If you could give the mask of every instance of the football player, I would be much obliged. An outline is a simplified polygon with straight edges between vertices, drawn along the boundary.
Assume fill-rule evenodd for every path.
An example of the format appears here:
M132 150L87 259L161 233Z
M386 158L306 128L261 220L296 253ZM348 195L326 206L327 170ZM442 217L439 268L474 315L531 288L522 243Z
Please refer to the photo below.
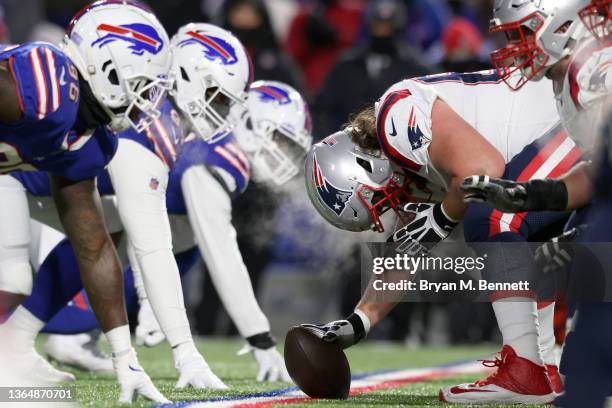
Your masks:
M166 194L169 170L176 160L177 143L183 136L178 114L174 109L171 102L166 99L161 106L162 118L154 119L150 131L144 132L138 130L122 132L119 136L119 149L109 166L107 177L99 180L101 193L114 195L121 224L125 229L133 257L130 262L143 272L142 277L151 305L172 348L175 364L181 374L176 387L192 386L196 388L227 388L212 372L196 348L191 335L184 305L178 267L172 252L172 237L166 209ZM174 51L173 61L177 74L181 76L172 100L179 107L185 118L203 139L222 138L227 132L227 123L217 111L229 108L231 103L243 104L251 80L250 65L242 44L230 33L215 26L190 24L182 28L170 43ZM58 310L67 302L63 301L45 312L32 302L18 308L6 325L12 325L15 318L31 311L30 315L38 316L37 330L29 330L27 334L32 339L44 325L46 314ZM61 289L64 295L75 295L80 288L71 285ZM23 173L15 176L27 185L29 175ZM53 287L53 282L47 281L47 288Z
M379 213L394 208L401 219L403 211L411 213L416 217L393 234L390 240L425 250L448 236L460 220L464 220L464 234L466 242L513 242L512 254L505 253L507 246L502 246L489 256L513 256L517 264L503 266L500 270L487 270L489 281L501 281L506 273L516 275L531 270L534 261L525 241L566 216L561 212L551 212L534 216L529 213L505 214L483 205L466 205L459 189L465 172L478 167L517 180L559 176L579 161L579 149L563 130L557 115L550 83L529 83L521 93L512 92L495 71L467 74L445 74L403 81L391 87L376 104L375 108L358 114L347 129L315 145L306 159L306 178L309 195L316 208L330 222L342 228L351 230L384 229ZM439 397L447 402L498 403L508 402L543 403L552 401L561 385L554 355L553 311L549 304L538 305L530 293L511 293L496 292L492 294L493 307L503 338L501 358L495 361L497 372L483 381L442 389ZM353 315L344 320L320 326L327 341L339 341L345 348L359 340L390 311L393 305L379 302L366 293ZM409 203L400 210L399 203L405 195L400 187L406 180L417 178L422 197L433 203ZM382 165L386 157L394 168ZM517 248L530 255L516 254Z
M120 401L130 401L139 394L158 402L166 402L139 364L132 348L124 303L120 265L99 210L94 178L114 155L117 145L116 137L105 129L107 124L114 132L131 127L144 130L158 114L156 102L170 87L168 72L170 65L169 41L166 33L153 14L140 6L122 1L101 1L87 6L73 18L60 49L44 42L4 47L1 52L2 135L0 139L0 171L5 174L19 169L47 171L52 177L53 194L64 229L72 242L93 307L113 351L113 361L120 385ZM19 260L24 243L28 241L28 216L23 217L23 203L17 192L2 190L2 208L0 255L2 282L9 282L0 289L7 291L22 290L28 283L29 267L15 261L15 252ZM53 374L52 368L44 363L35 353L32 340L21 338L18 328L37 326L32 314L23 313L15 316L14 325L3 327L3 335L9 343L3 357L16 360L10 363L23 369L23 374ZM18 241L17 247L10 246L14 240Z

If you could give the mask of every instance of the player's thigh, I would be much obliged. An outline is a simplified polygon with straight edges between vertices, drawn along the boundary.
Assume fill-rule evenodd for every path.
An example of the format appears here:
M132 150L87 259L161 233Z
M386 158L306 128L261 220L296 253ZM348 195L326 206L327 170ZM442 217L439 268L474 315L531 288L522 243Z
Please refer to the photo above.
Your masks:
M32 272L29 263L30 229L28 205L25 190L17 180L10 176L2 175L0 179L0 290L20 294L30 294L32 282Z
M147 252L171 247L171 232L167 213L165 196L168 179L168 170L158 157L144 147L133 141L124 139L120 139L118 151L109 166L109 171L115 192L117 206L122 223L129 237L137 252Z

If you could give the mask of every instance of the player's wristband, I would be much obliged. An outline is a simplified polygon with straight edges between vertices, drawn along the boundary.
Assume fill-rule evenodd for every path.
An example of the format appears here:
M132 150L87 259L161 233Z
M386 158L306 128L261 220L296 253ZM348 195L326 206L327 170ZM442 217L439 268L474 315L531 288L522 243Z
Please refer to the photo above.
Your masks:
M435 222L443 229L448 231L454 229L459 223L454 220L450 219L450 218L445 212L442 206L442 202L433 206L433 214Z
M370 323L368 318L360 309L355 309L355 312L348 316L346 319L352 325L354 332L355 338L355 342L359 341L366 337L370 329Z
M263 332L246 338L247 342L254 348L266 350L276 345L276 339L272 336L270 332Z
M561 180L543 179L529 181L525 183L521 183L525 189L526 195L524 207L524 211L543 211L547 210L554 211L566 211L568 202L568 192L565 182Z

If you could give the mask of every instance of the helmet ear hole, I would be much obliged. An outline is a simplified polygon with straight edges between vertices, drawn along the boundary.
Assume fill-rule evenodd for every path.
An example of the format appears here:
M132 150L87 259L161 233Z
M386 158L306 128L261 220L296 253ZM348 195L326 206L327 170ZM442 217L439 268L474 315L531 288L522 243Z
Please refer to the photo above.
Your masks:
M357 157L356 160L359 165L369 173L373 173L373 171L371 163L363 158Z
M183 67L180 67L180 70L182 79L188 82L190 82L190 81L189 77L187 73Z
M119 85L119 80L117 72L115 68L114 68L110 70L107 77L110 83L117 86Z

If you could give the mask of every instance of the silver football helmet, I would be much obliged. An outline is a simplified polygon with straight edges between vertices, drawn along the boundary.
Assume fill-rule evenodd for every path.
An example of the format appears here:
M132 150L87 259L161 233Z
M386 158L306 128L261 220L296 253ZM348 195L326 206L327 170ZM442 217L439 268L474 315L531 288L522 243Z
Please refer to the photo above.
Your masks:
M499 74L511 89L518 90L530 80L539 80L543 78L548 68L572 53L578 41L586 36L588 32L579 17L579 12L589 4L591 0L496 0L490 27L491 33L502 32L507 36L507 45L491 54L492 60Z
M394 172L388 160L381 153L364 151L353 142L350 135L350 128L329 136L312 147L307 156L305 166L305 177L307 192L312 203L322 217L338 228L350 231L364 231L373 229L379 232L385 231L380 216L392 208L397 214L402 204L410 201L409 191L404 188L407 179L405 175Z

